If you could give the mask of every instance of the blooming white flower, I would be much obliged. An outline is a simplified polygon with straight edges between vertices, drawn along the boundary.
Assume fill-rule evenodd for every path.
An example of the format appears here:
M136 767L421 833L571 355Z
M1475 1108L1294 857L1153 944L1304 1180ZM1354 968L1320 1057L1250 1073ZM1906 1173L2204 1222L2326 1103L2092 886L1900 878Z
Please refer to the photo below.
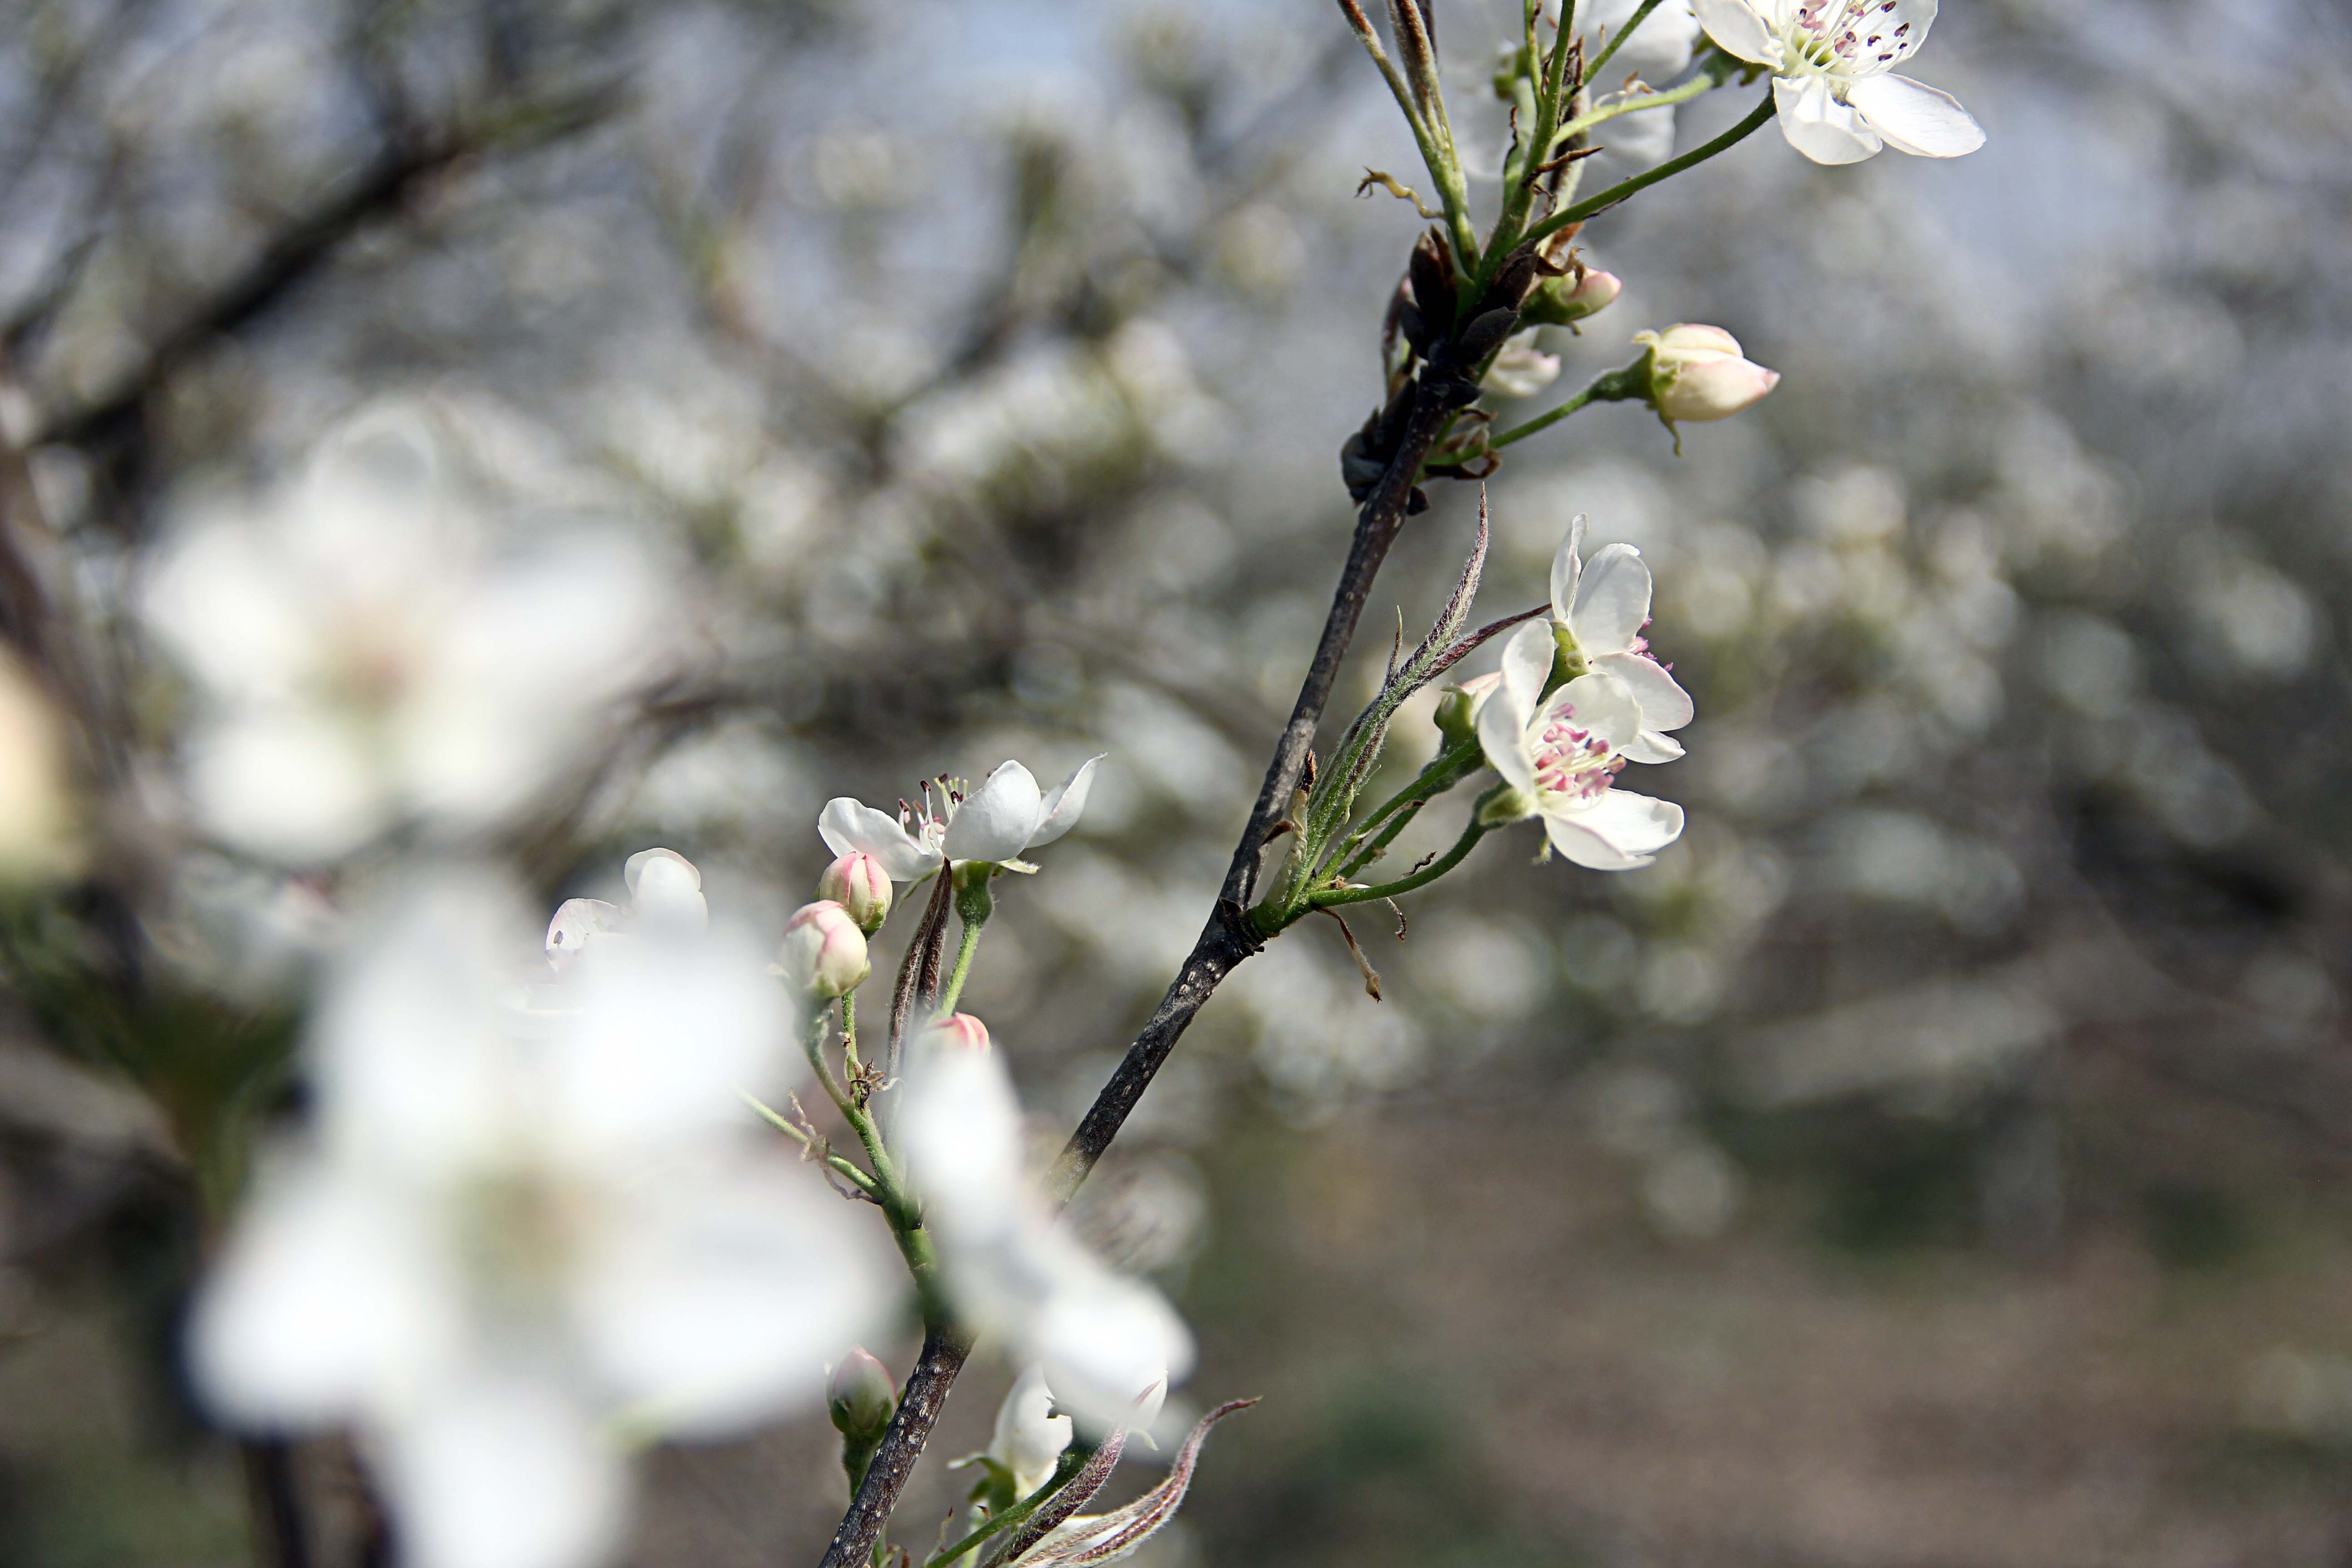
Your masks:
M1058 1225L1025 1172L1021 1110L1000 1051L968 1048L970 1032L934 1027L911 1042L898 1130L940 1252L943 1277L962 1312L982 1330L1003 1334L1020 1361L1039 1363L1055 1404L1091 1434L1150 1426L1171 1380L1181 1380L1192 1363L1192 1341L1180 1318L1157 1289L1109 1269Z
M1730 417L1760 401L1777 386L1780 374L1747 360L1737 339L1720 327L1680 322L1661 332L1644 331L1633 334L1633 342L1649 349L1650 402L1670 427L1679 422L1710 422Z
M1687 725L1696 711L1690 696L1650 653L1642 631L1648 626L1654 578L1635 546L1621 542L1606 545L1587 563L1580 555L1588 519L1578 513L1553 562L1550 577L1550 613L1555 639L1578 674L1594 670L1618 678L1630 689L1641 710L1641 729L1622 749L1627 761L1661 763L1683 756L1684 748L1664 732Z
M446 831L468 832L508 816L594 739L614 701L646 676L662 596L646 559L621 536L576 532L531 552L501 559L489 552L479 520L459 497L434 426L415 412L394 407L357 418L320 446L299 479L257 512L197 519L164 549L142 598L145 621L196 679L205 703L187 746L187 785L199 820L234 847L292 864L329 859L412 816Z
M1036 868L1018 857L1066 835L1082 814L1096 767L1107 752L1085 761L1063 784L1042 795L1034 774L1017 760L1002 763L975 792L966 795L961 780L927 780L920 811L904 803L896 817L845 796L830 800L819 815L820 837L837 855L862 853L873 857L894 881L915 881L950 862L981 861L1027 873Z
M1578 866L1618 871L1647 865L1682 833L1685 814L1678 805L1612 788L1626 747L1641 735L1643 714L1631 687L1617 675L1596 671L1576 677L1545 698L1544 689L1553 667L1556 646L1551 626L1538 623L1523 627L1507 645L1500 672L1476 718L1477 734L1488 763L1518 796L1517 816L1541 816L1550 845Z
M544 947L550 964L560 971L591 943L640 927L669 933L698 931L708 924L708 905L701 891L699 869L677 852L656 847L632 855L625 864L625 883L633 901L625 908L600 900L575 897L560 905L547 930Z
M1937 0L1693 0L1701 24L1712 41L1734 57L1770 68L1779 124L1790 145L1816 163L1838 165L1867 159L1889 145L1908 154L1939 158L1963 155L1982 146L1985 132L1953 97L1893 71L1922 45L1937 11Z
M1032 1363L1022 1373L1000 1406L987 1456L1012 1476L1015 1499L1028 1497L1047 1480L1073 1437L1073 1424L1068 1415L1054 1413L1054 1400L1041 1364Z
M306 1046L316 1114L312 1137L266 1164L195 1308L189 1335L191 1371L206 1404L230 1423L270 1429L353 1423L416 1568L585 1568L616 1546L628 1496L617 1427L703 1436L738 1430L821 1393L825 1367L890 1302L889 1270L866 1230L792 1164L769 1159L740 1113L739 1089L775 1093L786 1065L783 1002L748 942L723 930L697 937L641 928L632 941L597 944L567 972L562 1010L520 1006L530 921L505 887L457 874L408 889L354 947L328 988Z
M1559 375L1562 363L1559 355L1541 353L1536 347L1537 332L1531 329L1510 338L1497 353L1481 382L1481 390L1488 395L1515 399L1533 396L1552 384Z

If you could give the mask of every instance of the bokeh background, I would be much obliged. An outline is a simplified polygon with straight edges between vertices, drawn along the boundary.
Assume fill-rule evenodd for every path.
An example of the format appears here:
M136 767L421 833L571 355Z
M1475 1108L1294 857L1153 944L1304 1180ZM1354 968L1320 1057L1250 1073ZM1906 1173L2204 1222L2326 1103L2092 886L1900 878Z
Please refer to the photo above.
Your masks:
M1267 1396L1213 1444L1192 1501L1151 1564L2340 1564L2352 1560L2351 670L2343 637L2352 548L2352 13L2321 0L1954 0L1917 68L1971 106L1991 140L1970 159L1815 168L1769 132L1585 231L1625 295L1559 350L1572 387L1670 321L1717 322L1787 379L1758 410L1672 443L1643 409L1603 406L1516 449L1495 480L1491 614L1531 605L1570 514L1642 547L1661 584L1653 641L1699 701L1687 758L1641 781L1689 807L1690 831L1653 869L1614 878L1528 863L1533 834L1501 837L1413 908L1406 941L1358 919L1388 1000L1366 997L1335 931L1302 926L1242 971L1188 1037L1086 1200L1092 1235L1168 1283L1205 1343L1192 1397ZM1045 776L1108 751L1088 817L1038 878L1006 890L969 1000L1008 1051L1050 1144L1083 1108L1197 930L1313 638L1349 522L1335 452L1378 396L1378 320L1417 224L1357 178L1412 159L1379 79L1326 5L1265 1L24 0L0 16L0 413L13 547L64 584L115 697L113 731L82 740L84 819L108 848L68 884L12 896L0 1009L0 1563L60 1568L251 1561L235 1454L188 1412L168 1350L200 1239L177 1107L236 1041L283 1035L268 885L165 825L177 688L127 613L147 551L205 496L268 480L352 408L390 391L436 405L491 489L597 496L685 575L684 664L617 749L504 843L551 896L599 889L627 851L661 842L701 863L715 903L777 923L823 866L816 806L1020 755ZM656 1457L636 1563L814 1562L844 1500L823 1426ZM1374 604L1426 619L1466 550L1477 495L1453 484L1406 532ZM1513 6L1439 0L1456 116L1499 139L1483 78ZM983 1364L960 1388L934 1458L981 1447L1005 1369ZM919 1547L960 1486L931 1465L899 1518ZM300 1456L333 1536L347 1467L331 1442ZM1394 778L1434 751L1424 703L1400 728ZM1737 115L1723 93L1684 113L1685 145ZM86 1044L126 1034L151 1042L140 1074Z

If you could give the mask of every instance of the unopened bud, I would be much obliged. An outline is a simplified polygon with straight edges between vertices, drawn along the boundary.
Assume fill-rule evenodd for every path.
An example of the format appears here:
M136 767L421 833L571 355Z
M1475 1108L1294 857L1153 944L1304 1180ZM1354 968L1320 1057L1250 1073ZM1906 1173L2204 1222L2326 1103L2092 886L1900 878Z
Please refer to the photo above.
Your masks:
M1559 374L1562 363L1559 356L1538 352L1534 345L1536 334L1530 331L1513 338L1496 353L1481 383L1481 390L1488 395L1509 398L1531 397L1548 387Z
M700 874L693 863L673 850L659 847L644 850L629 857L625 866L625 878L638 926L654 930L700 931L708 922L708 906L701 889Z
M1528 323L1569 326L1592 316L1614 301L1622 290L1621 279L1603 270L1583 268L1570 275L1544 279L1520 306L1521 320Z
M892 907L893 890L891 880L876 858L860 851L849 851L832 862L822 874L817 890L819 899L837 903L846 909L865 934L871 936L884 922Z
M930 1051L963 1053L973 1056L985 1056L992 1048L990 1035L985 1024L974 1016L959 1012L932 1021L922 1032L922 1047Z
M1500 678L1499 672L1492 672L1443 689L1434 714L1434 721L1443 736L1451 742L1458 743L1473 738L1478 710Z
M1780 374L1744 359L1738 342L1723 329L1696 324L1677 324L1662 332L1636 332L1633 341L1649 348L1650 401L1667 423L1720 421L1759 402L1779 383Z
M861 1347L853 1347L833 1370L827 1387L827 1402L831 1420L838 1431L853 1440L869 1442L878 1438L887 1428L896 1407L896 1386L885 1365Z
M840 903L822 900L802 907L788 921L780 949L779 968L792 984L815 997L830 999L853 991L871 971L865 937L854 918Z

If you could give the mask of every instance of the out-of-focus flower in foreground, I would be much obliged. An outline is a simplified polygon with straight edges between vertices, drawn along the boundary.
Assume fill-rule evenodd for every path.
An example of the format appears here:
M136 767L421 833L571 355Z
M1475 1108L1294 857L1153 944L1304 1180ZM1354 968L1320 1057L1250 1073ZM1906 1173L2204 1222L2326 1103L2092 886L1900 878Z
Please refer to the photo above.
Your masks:
M200 519L166 546L142 600L147 624L198 681L204 704L187 744L188 791L203 826L236 847L293 864L331 859L410 817L445 832L469 832L509 816L596 738L615 700L648 675L663 595L647 559L621 536L576 531L525 554L498 555L449 471L445 442L424 415L395 406L357 418L322 444L299 479L255 513Z
M504 885L463 872L412 886L364 931L326 991L307 1045L315 1121L308 1141L266 1163L195 1308L189 1342L192 1374L207 1405L231 1425L275 1430L352 1423L415 1568L579 1568L609 1556L623 1527L627 1494L620 1440L633 1432L704 1436L739 1430L821 1394L825 1368L892 1299L889 1267L849 1213L793 1164L771 1163L740 1114L738 1090L780 1091L787 1020L751 946L733 933L640 928L629 941L593 943L567 966L558 1007L525 1007L530 919Z
M1062 784L1042 794L1033 773L1016 760L1001 763L977 790L967 794L960 780L927 781L920 810L904 804L897 817L844 795L829 801L819 816L820 837L838 856L856 852L873 857L895 881L916 881L945 863L984 862L1027 873L1037 868L1018 858L1066 834L1081 816L1100 754L1083 763Z
M1193 1353L1190 1332L1157 1289L1109 1269L1056 1223L1025 1171L1021 1110L1000 1051L966 1048L961 1034L933 1027L911 1041L898 1131L940 1248L948 1289L970 1322L1004 1337L1017 1361L1039 1363L1054 1402L1089 1436L1150 1425L1170 1384L1189 1372Z
M1476 713L1476 731L1486 757L1509 791L1488 809L1498 822L1541 816L1550 845L1576 865L1601 870L1624 870L1647 865L1682 833L1685 815L1680 805L1612 787L1627 746L1642 733L1643 712L1631 687L1616 675L1598 671L1579 676L1544 697L1557 651L1551 626L1540 623L1523 627L1506 647L1500 675Z
M1737 339L1720 328L1696 324L1676 324L1661 332L1635 332L1633 342L1649 349L1650 402L1670 427L1680 422L1709 422L1727 418L1757 404L1779 384L1780 374L1747 360Z
M52 708L35 685L8 657L0 654L0 883L43 879L67 872L78 857L66 773L64 740Z
M548 929L543 945L550 963L560 971L592 942L638 929L671 935L698 931L708 924L708 906L700 889L700 872L692 863L674 851L657 847L631 855L625 865L625 881L632 901L626 908L599 900L575 897L560 905Z
M1550 609L1555 642L1570 661L1570 674L1598 671L1614 676L1627 685L1642 710L1642 730L1622 749L1627 761L1660 763L1684 755L1684 748L1664 732L1686 725L1696 714L1693 700L1653 655L1641 634L1649 622L1654 578L1634 546L1620 542L1606 545L1587 563L1580 555L1588 519L1577 513L1553 563L1550 578Z
M1952 96L1893 71L1922 46L1937 11L1937 0L1693 0L1706 35L1729 55L1771 69L1778 121L1790 145L1817 163L1843 164L1868 159L1887 145L1912 155L1942 158L1967 154L1984 144L1984 132Z
M1516 335L1498 352L1481 383L1481 390L1488 395L1515 399L1533 396L1552 384L1561 372L1560 356L1539 352L1536 347L1537 334L1531 331Z

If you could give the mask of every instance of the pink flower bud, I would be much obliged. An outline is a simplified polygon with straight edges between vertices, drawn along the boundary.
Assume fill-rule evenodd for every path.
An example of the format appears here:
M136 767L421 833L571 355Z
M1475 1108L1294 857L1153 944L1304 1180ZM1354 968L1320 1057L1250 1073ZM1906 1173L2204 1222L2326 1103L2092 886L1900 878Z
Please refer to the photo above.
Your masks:
M1531 324L1571 325L1599 312L1615 300L1622 290L1622 281L1612 274L1598 269L1584 269L1580 278L1577 274L1544 279L1530 294L1520 309L1521 321Z
M862 1347L853 1347L833 1370L827 1387L827 1403L832 1422L844 1436L865 1442L878 1438L888 1424L896 1406L896 1385L885 1365Z
M992 1047L988 1029L982 1020L969 1014L957 1013L930 1022L923 1032L925 1047L933 1051L967 1053L973 1056L985 1056Z
M1636 332L1633 341L1650 349L1651 401L1667 422L1706 422L1727 418L1758 403L1778 384L1780 374L1744 359L1737 339L1718 327L1679 323L1662 332Z
M845 853L828 866L819 880L818 898L843 905L849 912L868 937L883 924L893 905L892 882L877 858L859 850Z
M871 971L865 937L854 918L841 904L823 900L802 907L788 921L780 948L779 967L789 982L819 999L840 996L856 988Z

